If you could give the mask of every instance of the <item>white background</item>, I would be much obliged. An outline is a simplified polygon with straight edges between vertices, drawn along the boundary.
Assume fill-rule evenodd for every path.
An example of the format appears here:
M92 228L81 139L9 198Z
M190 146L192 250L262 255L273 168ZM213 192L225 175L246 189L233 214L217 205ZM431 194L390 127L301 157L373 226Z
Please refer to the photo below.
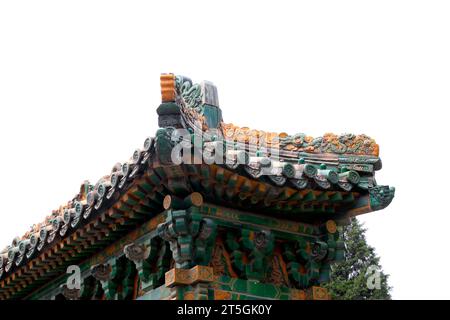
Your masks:
M168 72L190 76L194 81L211 80L217 85L224 121L259 129L321 136L324 132L367 134L379 143L384 166L377 176L378 183L394 185L397 190L395 199L388 208L362 217L368 229L368 241L375 247L385 271L389 273L394 299L411 299L450 298L449 259L448 250L450 221L448 183L449 136L448 120L450 73L450 5L445 1L261 1L160 1L0 1L0 243L2 247L75 195L84 178L94 182L109 171L116 161L126 161L147 136L154 135L157 129L156 109L160 102L159 73Z

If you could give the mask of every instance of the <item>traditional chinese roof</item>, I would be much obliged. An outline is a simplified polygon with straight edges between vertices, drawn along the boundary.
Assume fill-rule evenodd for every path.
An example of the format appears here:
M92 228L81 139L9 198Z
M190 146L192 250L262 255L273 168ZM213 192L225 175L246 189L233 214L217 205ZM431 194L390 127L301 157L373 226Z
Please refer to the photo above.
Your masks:
M346 134L342 135L328 134L315 138L302 134L271 133L223 123L216 87L211 82L194 83L186 77L163 74L161 78L162 103L157 109L160 127L154 137L147 138L141 148L135 150L128 161L114 165L110 172L93 185L85 180L76 195L23 235L16 238L0 252L0 298L22 298L41 285L65 272L67 266L81 261L139 226L170 206L170 202L177 201L181 203L206 201L211 203L277 217L285 216L313 223L322 223L331 218L337 220L385 208L393 200L395 188L377 185L374 173L381 168L378 144L366 135ZM194 192L200 193L202 199L186 197Z

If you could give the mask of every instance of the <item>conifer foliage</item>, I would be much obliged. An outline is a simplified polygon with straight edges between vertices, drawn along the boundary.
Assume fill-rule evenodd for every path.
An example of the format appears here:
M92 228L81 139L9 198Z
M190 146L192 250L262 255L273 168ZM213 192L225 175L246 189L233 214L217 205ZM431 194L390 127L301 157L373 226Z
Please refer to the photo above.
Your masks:
M374 248L367 244L365 234L366 230L360 222L356 218L352 218L351 223L343 228L343 234L345 245L344 259L331 267L331 281L326 285L331 295L332 299L341 300L372 300L377 299L386 300L391 298L390 292L391 288L388 284L388 275L383 272L380 263L380 259L376 254ZM380 277L377 284L377 272Z

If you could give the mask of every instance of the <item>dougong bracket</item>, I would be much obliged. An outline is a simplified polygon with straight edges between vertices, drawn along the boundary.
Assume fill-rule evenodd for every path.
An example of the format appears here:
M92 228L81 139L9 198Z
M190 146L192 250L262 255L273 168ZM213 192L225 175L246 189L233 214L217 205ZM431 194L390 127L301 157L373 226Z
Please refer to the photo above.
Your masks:
M160 237L169 242L170 246L177 268L189 268L198 264L203 265L207 265L211 257L212 247L216 234L216 224L211 219L207 219L196 213L196 209L193 207L186 210L168 210L166 221L158 226L157 230Z

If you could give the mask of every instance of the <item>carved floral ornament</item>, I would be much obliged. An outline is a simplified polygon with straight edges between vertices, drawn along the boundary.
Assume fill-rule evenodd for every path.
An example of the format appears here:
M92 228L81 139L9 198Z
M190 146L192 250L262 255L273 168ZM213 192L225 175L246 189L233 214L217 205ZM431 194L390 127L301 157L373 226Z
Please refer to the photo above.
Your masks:
M129 244L124 247L124 253L127 259L138 262L147 259L150 253L150 250L145 245L141 244L137 244L131 243L133 244Z
M375 140L363 134L361 135L348 134L338 135L331 133L327 133L322 137L314 138L301 133L290 135L286 133L280 133L268 132L251 129L247 127L239 127L232 124L228 124L222 123L222 131L225 139L237 142L254 144L260 146L265 146L277 148L288 151L295 152L320 153L352 154L379 156L379 147Z
M100 281L106 281L110 279L110 275L112 270L111 266L106 264L97 264L99 265L92 266L91 269L91 273L95 279L99 280Z

